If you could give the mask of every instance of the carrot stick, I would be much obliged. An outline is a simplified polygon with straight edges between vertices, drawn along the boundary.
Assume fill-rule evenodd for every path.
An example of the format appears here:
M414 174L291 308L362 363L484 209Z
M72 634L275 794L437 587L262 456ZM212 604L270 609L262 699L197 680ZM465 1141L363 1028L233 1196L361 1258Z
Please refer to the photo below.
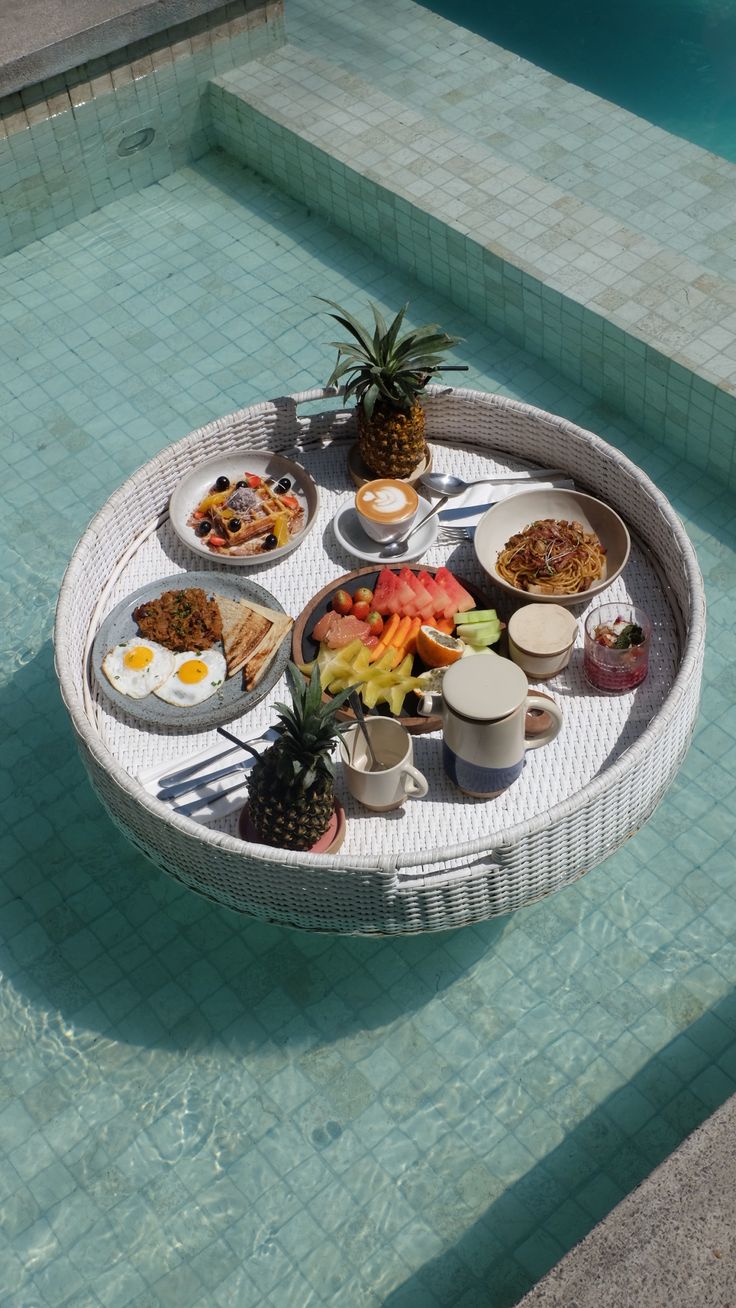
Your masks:
M402 655L416 652L416 638L422 623L421 617L415 617L412 621L411 626L403 645L402 651Z
M387 643L400 651L403 647L412 626L412 619L409 615L401 618L398 626L393 634L389 639Z
M372 650L369 662L373 663L382 656L391 640L391 638L398 628L400 621L399 615L395 613L390 616L385 626L379 642Z

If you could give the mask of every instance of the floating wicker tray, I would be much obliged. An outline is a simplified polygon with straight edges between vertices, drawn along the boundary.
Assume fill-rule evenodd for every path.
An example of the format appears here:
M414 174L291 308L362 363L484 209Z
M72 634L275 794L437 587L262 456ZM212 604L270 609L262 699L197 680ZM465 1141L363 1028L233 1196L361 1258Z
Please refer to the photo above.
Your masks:
M168 495L193 462L233 448L275 449L304 464L321 487L320 521L301 547L285 560L256 570L256 578L296 617L318 589L352 568L330 529L331 517L352 491L345 472L346 443L353 437L353 416L340 409L299 417L297 404L327 397L320 391L261 404L216 421L168 448L126 482L97 515L75 550L61 588L55 634L58 677L92 784L115 823L156 865L192 889L233 909L297 928L357 934L400 933L448 929L518 909L572 881L611 853L645 821L676 774L692 734L699 699L705 628L704 590L693 549L672 507L640 469L597 437L556 416L484 393L432 388L425 407L435 466L469 477L536 464L566 468L578 487L605 499L623 516L633 535L632 559L604 598L634 601L652 616L656 632L648 679L637 692L619 697L598 696L583 680L579 646L567 670L546 685L565 713L565 728L550 746L529 753L521 779L498 799L484 802L463 797L443 775L439 733L415 739L415 761L431 782L429 795L384 819L371 816L343 794L348 820L346 841L337 856L291 854L239 841L234 816L208 828L178 815L143 791L137 775L159 763L180 761L213 742L213 733L185 735L145 729L99 700L88 678L88 651L99 622L124 596L150 580L203 564L181 545L167 520ZM469 543L452 551L435 545L422 561L428 566L447 564L488 590ZM247 718L248 727L269 724L278 687Z

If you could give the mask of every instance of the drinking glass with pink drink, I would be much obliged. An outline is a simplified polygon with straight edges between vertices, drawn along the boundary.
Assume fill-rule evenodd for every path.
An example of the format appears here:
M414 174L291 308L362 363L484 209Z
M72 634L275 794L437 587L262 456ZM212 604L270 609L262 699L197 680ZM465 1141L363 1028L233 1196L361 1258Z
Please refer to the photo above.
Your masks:
M584 669L587 680L597 689L609 693L619 693L631 690L643 682L647 675L649 651L651 640L651 624L646 614L636 606L624 602L607 604L596 608L586 618L584 636Z

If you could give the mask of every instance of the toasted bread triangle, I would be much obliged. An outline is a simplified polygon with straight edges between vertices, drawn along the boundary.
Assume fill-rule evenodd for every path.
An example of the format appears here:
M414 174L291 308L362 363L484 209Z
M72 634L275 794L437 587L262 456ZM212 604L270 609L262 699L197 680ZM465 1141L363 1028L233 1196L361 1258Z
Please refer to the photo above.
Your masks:
M264 609L263 606L254 606L245 600L232 600L219 595L215 597L222 619L222 638L228 678L234 676L245 664L249 657L260 645L278 616L275 612Z
M257 647L252 651L245 664L243 673L245 690L251 690L258 684L278 650L283 640L293 625L294 619L285 614L274 614L274 621L270 630L266 633Z

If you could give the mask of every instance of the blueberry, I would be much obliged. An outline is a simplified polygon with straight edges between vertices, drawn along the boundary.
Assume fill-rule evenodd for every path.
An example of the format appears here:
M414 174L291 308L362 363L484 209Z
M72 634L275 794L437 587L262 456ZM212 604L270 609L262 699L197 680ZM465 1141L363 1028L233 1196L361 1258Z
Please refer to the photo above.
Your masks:
M231 484L229 479L225 475L218 477L215 483L214 488L216 492L222 492L228 490Z
M242 488L247 488L248 483L244 480L240 479L235 484L235 489Z
M276 492L279 494L286 494L291 488L291 482L288 477L284 477L279 480L275 487Z
M263 549L270 550L274 548L278 543L276 535L273 533L269 533L265 538L263 542Z
M199 537L203 537L209 534L212 529L212 523L205 519L200 521L195 528L196 535Z
M235 517L235 518L230 519L227 525L228 527L228 531L233 534L237 533L240 529L242 524L239 518Z

